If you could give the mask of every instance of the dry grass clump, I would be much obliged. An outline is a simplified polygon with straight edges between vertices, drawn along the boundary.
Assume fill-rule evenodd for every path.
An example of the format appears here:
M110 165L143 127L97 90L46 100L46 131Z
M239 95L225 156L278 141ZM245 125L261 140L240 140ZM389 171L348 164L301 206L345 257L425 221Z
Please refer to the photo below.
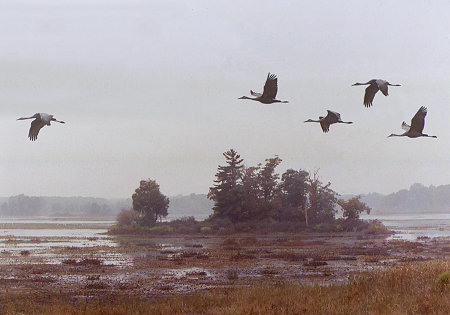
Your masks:
M155 299L148 299L127 295L117 296L104 294L98 301L94 299L90 302L74 304L70 302L70 296L36 294L16 295L0 295L0 313L9 315L21 313L30 314L128 314L132 315L145 314L306 314L450 314L450 290L448 286L450 279L450 261L435 261L401 265L387 270L377 270L354 277L347 284L336 284L328 286L306 286L291 284L270 285L250 288L218 289L199 292L195 294ZM230 278L237 276L230 271Z
M307 256L304 254L296 253L292 251L277 251L277 252L264 255L262 255L263 258L282 259L282 260L294 262L298 261L302 261L306 260Z
M245 237L240 239L239 242L242 246L256 246L260 245L260 241L255 237Z
M85 288L87 289L94 290L104 290L110 287L109 286L107 283L100 281L94 281L96 282L91 282L87 284L86 284Z
M308 261L310 262L306 262L305 261L304 266L309 267L314 267L327 265L329 264L325 261Z
M238 253L230 257L230 260L236 261L243 260L247 260L256 259L256 256L254 254L246 252L242 252L238 251Z
M260 269L260 274L265 275L275 275L279 273L277 270L270 268L265 268L261 270Z
M235 269L229 269L226 271L226 275L227 279L231 281L236 280L238 279L239 275L238 276L238 271Z
M343 255L354 256L358 256L362 255L367 256L390 256L389 251L387 247L373 247L357 246L349 247L351 246L346 246L342 248L341 253Z
M93 258L85 258L79 261L78 261L74 259L65 259L61 261L61 263L66 265L83 266L90 265L99 266L103 264L103 261L99 259Z
M390 242L390 244L396 247L400 247L404 249L405 250L413 251L423 247L425 245L419 242L415 242L403 240L394 240Z
M237 240L233 238L227 238L222 244L223 249L228 250L239 250L240 248L240 246Z
M192 244L186 243L188 244L184 244L184 247L188 248L192 247L193 248L203 248L203 245L202 244L194 243L196 244Z

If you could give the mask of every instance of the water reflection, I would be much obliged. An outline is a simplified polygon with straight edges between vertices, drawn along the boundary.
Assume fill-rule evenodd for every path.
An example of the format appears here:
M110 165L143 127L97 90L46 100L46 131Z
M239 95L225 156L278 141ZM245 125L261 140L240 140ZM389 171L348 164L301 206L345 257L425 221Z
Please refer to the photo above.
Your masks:
M24 219L2 218L0 222L0 265L13 264L31 264L35 263L52 264L59 264L68 259L75 259L94 258L100 260L103 265L127 265L132 263L131 259L114 250L118 245L113 238L105 234L114 221L64 219L40 218Z
M389 237L388 240L392 239L415 240L421 237L427 237L431 238L440 237L450 237L450 214L441 213L437 214L406 214L384 215L362 215L361 219L376 219L381 221L386 226L395 232L395 234Z

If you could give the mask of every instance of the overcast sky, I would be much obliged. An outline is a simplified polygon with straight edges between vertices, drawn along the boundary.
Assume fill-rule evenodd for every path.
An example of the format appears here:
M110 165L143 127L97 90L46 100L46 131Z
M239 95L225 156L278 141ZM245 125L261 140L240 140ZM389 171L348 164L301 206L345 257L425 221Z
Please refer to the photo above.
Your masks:
M18 194L71 196L130 197L141 179L152 178L160 184L162 192L169 195L207 192L219 164L225 163L221 153L231 148L237 149L249 167L277 154L283 159L278 172L291 168L311 171L319 168L322 181L332 181L332 188L341 193L391 192L408 187L415 182L437 185L450 183L450 135L448 129L450 113L450 1L348 1L336 3L329 1L195 1L66 0L24 1L0 1L0 197ZM251 89L261 92L268 72L278 75L278 98L290 102L286 104L265 105L249 100L237 100ZM429 108L424 131L439 138L386 138L390 133L402 133L401 124L404 119L408 124L421 105ZM376 94L373 107L367 109L362 104L365 87L351 87L354 82L365 82L374 78L385 79L402 87L391 87L389 97ZM30 121L16 121L17 117L30 116L37 112L46 112L67 123L43 127L36 142L27 139ZM304 120L326 114L327 109L340 112L343 120L353 121L354 125L332 125L328 134L323 134L318 124L303 124Z

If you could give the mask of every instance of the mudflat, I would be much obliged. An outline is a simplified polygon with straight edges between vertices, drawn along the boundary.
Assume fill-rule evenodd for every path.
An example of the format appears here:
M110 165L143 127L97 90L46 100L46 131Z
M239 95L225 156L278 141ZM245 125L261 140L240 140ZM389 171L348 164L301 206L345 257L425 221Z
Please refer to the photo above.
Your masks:
M448 260L450 256L450 238L421 238L414 241L388 240L384 237L364 236L348 233L302 233L296 234L258 235L242 234L227 236L123 236L85 237L81 235L70 237L19 237L5 236L0 239L0 286L2 294L45 292L72 296L74 301L88 297L100 298L109 294L155 298L172 295L189 294L206 289L221 288L235 288L280 283L328 285L338 283L345 283L354 276L365 271L378 270L407 263L434 260Z

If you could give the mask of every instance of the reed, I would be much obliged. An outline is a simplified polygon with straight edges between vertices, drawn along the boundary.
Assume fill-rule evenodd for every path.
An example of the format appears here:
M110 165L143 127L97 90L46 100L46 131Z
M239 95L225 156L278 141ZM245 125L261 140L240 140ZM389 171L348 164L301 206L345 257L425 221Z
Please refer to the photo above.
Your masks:
M450 269L450 260L411 263L382 270L377 270L355 276L346 283L327 286L305 286L286 283L248 288L218 289L204 291L191 295L164 297L151 299L134 296L116 295L108 293L102 296L75 300L67 295L53 295L38 293L30 295L1 293L0 298L0 313L5 314L114 314L244 314L450 314L450 287L448 283L448 273Z

